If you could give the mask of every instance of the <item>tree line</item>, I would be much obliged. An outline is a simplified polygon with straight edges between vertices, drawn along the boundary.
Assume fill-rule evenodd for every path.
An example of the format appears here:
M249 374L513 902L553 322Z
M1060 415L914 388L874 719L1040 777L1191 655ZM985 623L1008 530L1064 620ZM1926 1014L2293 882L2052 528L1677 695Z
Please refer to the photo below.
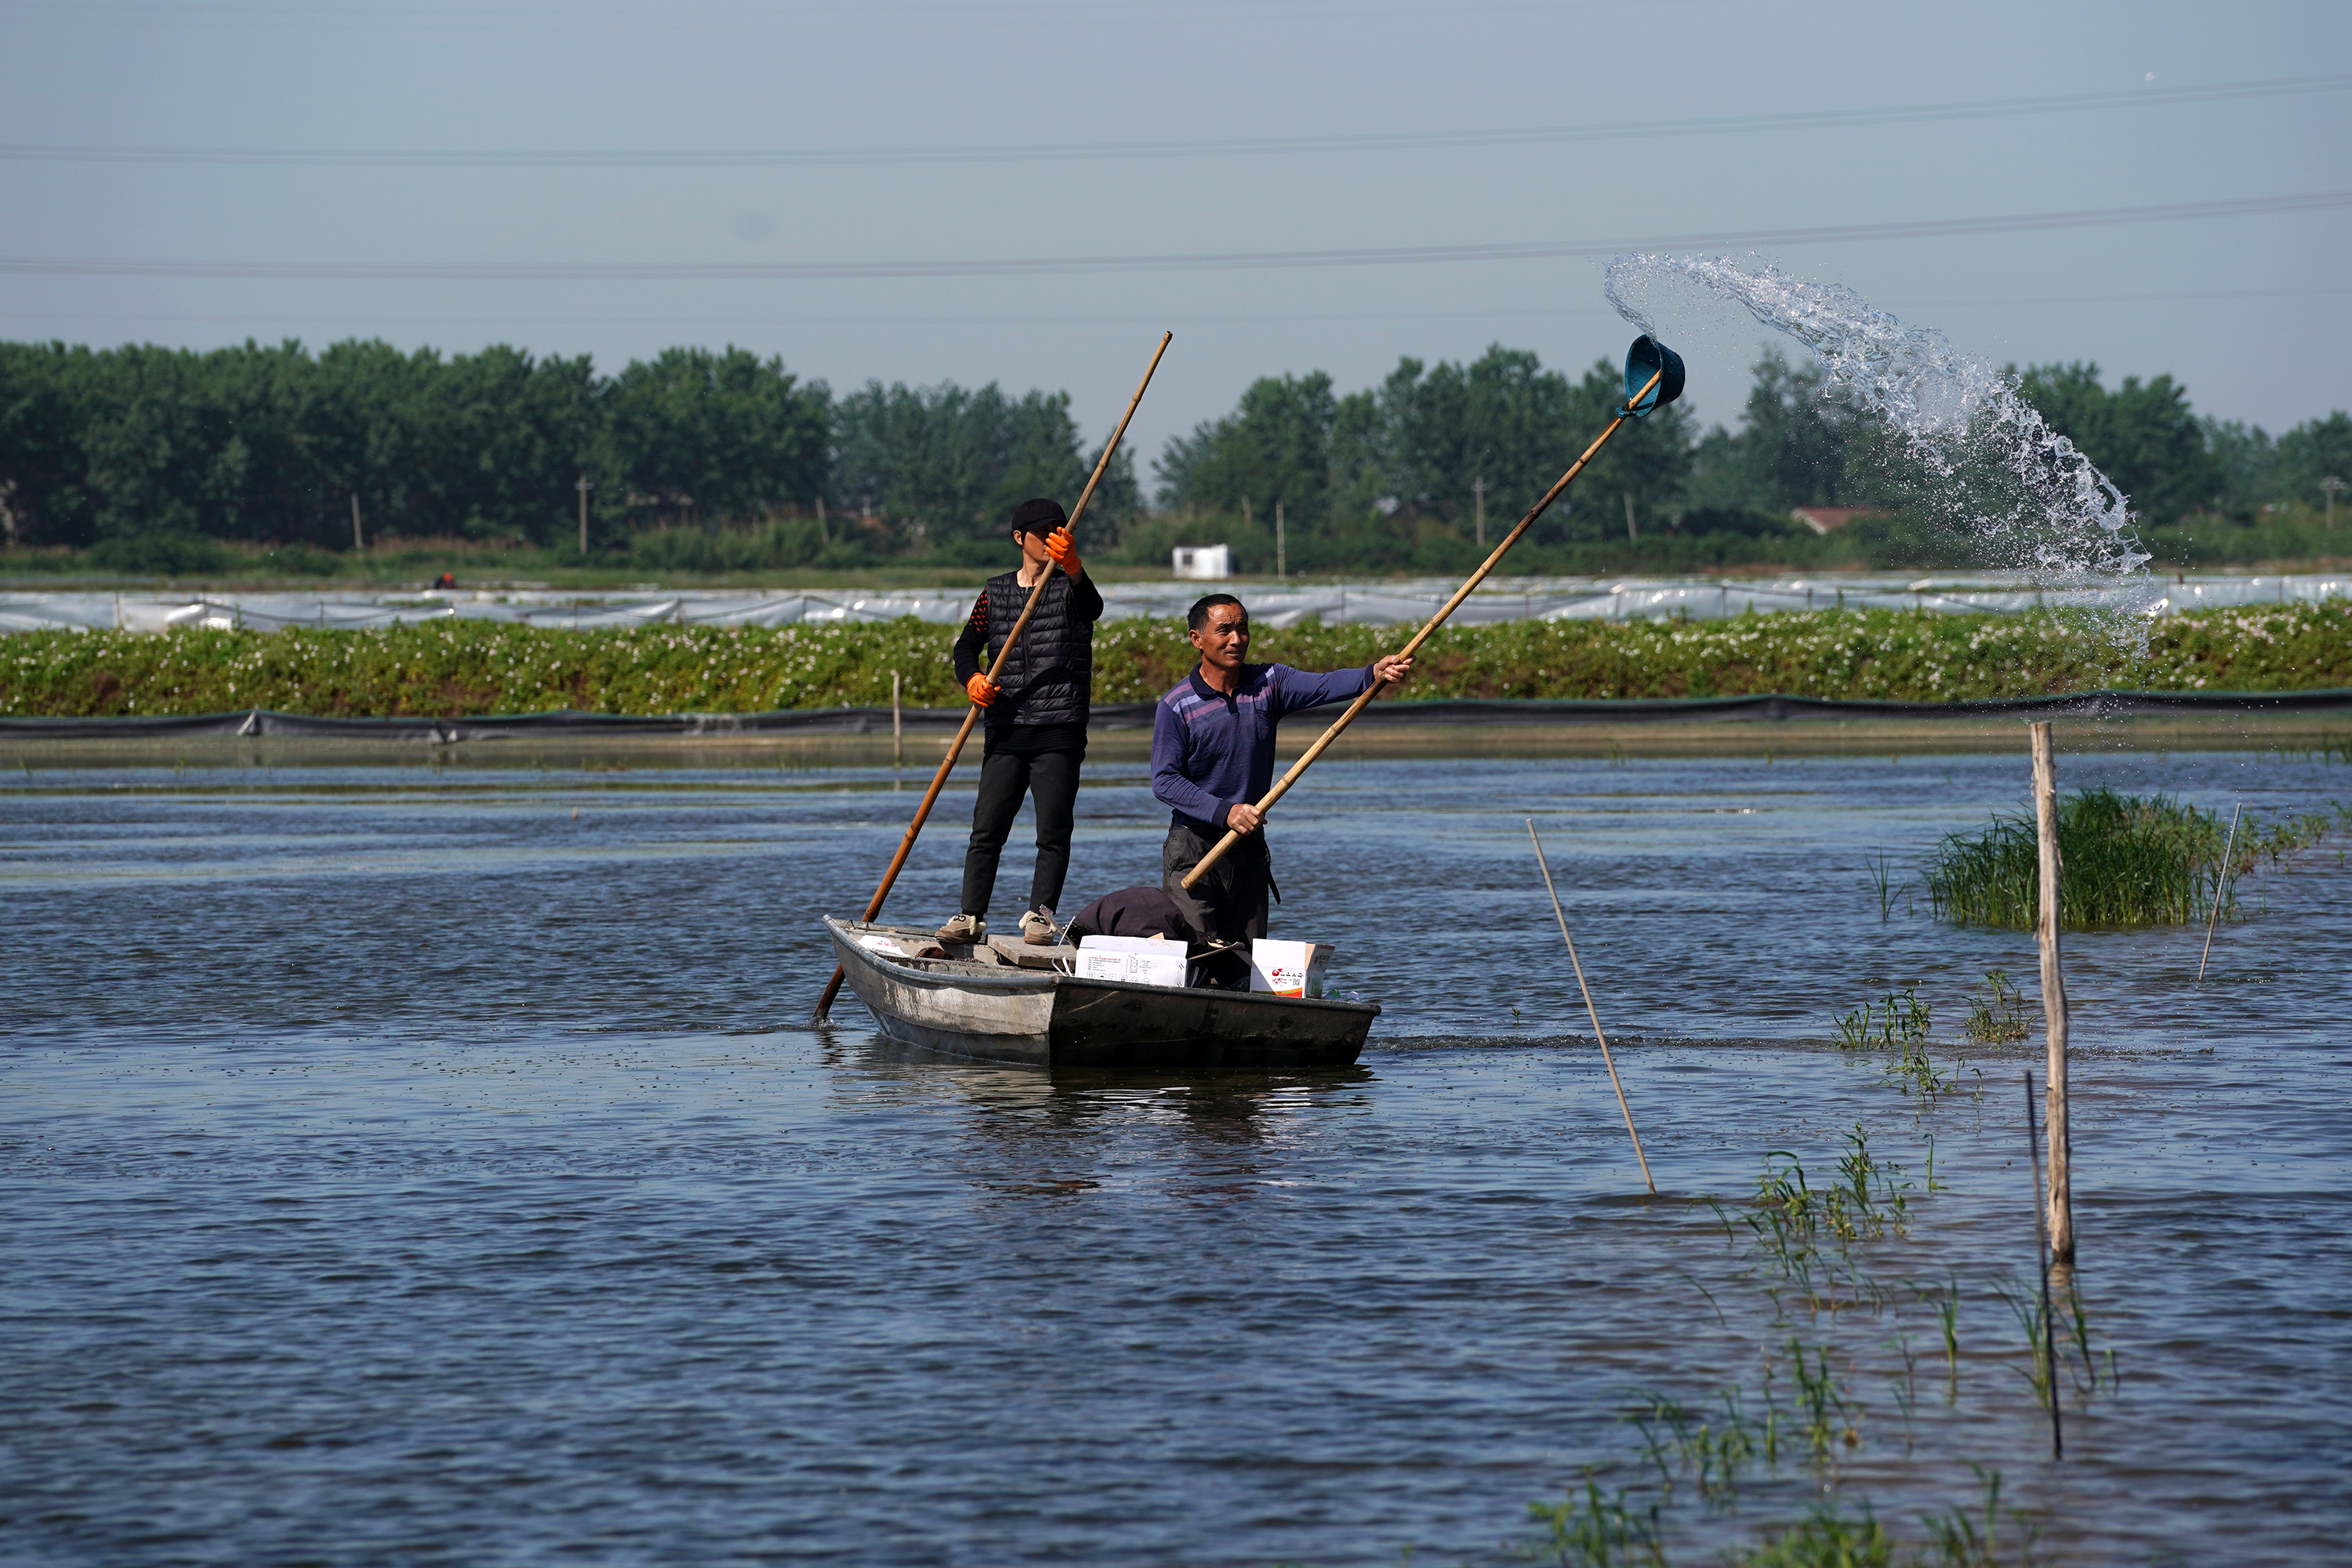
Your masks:
M675 348L603 377L586 358L541 357L504 345L457 356L353 340L311 353L297 342L199 352L136 345L105 351L53 344L0 344L0 535L10 547L94 547L133 565L211 540L342 549L382 537L463 538L577 550L583 480L592 555L623 552L648 535L669 542L757 528L782 552L849 564L883 555L995 560L996 522L1017 500L1036 493L1075 496L1091 466L1066 393L871 384L840 396L743 349ZM1118 465L1095 503L1114 518L1135 508L1132 461Z
M1241 521L1256 559L1275 545L1266 519L1280 504L1292 570L1449 569L1477 559L1476 536L1496 540L1605 423L1622 393L1618 368L1602 360L1577 378L1542 368L1534 353L1496 345L1468 364L1403 360L1380 385L1339 396L1324 374L1262 378L1244 391L1235 410L1171 442L1158 464L1163 533L1200 531L1188 510ZM1642 563L1691 566L1769 560L1868 564L1965 565L1965 542L1944 536L1904 492L1918 484L1883 426L1825 386L1823 371L1768 351L1758 360L1738 427L1701 428L1678 405L1622 431L1523 545L1520 570L1605 570ZM2107 387L2095 363L2010 367L2023 397L2116 482L2157 545L2194 529L2205 539L2322 509L2324 478L2352 475L2352 416L2338 410L2273 438L2259 427L2197 416L2183 388L2168 375ZM1875 510L1838 540L1822 540L1791 515L1811 506Z
M449 356L353 340L313 353L296 342L207 351L0 343L0 543L92 551L101 565L170 570L219 541L338 551L387 537L472 539L576 552L584 481L591 558L681 569L997 563L1003 513L1032 493L1076 498L1093 460L1065 392L870 384L842 394L743 349L675 348L603 376L587 358L538 357L509 346ZM1608 361L1573 376L1499 343L1468 363L1404 359L1379 384L1342 394L1323 372L1259 378L1229 413L1170 440L1156 459L1150 507L1123 452L1090 510L1089 550L1139 563L1164 562L1171 543L1233 542L1245 570L1307 572L1454 569L1477 557L1607 420L1622 390ZM1700 567L1745 560L1934 565L1939 545L1885 502L1886 467L1872 421L1825 391L1820 371L1768 353L1758 361L1738 426L1704 428L1679 405L1622 430L1521 551L1519 570ZM2169 375L2108 387L2095 364L2070 363L2016 372L2025 397L2118 482L2154 531L2253 529L2318 507L2321 479L2352 470L2352 417L2340 410L2273 437L2257 427L2200 417ZM1825 504L1885 508L1829 542L1802 530L1790 510Z

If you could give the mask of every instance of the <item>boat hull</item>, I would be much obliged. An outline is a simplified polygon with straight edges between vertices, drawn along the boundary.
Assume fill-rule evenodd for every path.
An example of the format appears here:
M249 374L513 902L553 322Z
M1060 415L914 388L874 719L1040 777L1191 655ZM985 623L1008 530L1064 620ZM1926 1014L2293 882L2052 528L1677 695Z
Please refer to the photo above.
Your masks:
M967 1058L1060 1069L1161 1074L1282 1071L1346 1067L1357 1059L1379 1009L1378 1005L1081 979L1068 974L949 961L918 961L876 951L869 941L916 951L926 939L922 932L826 920L847 981L887 1037L902 1044Z

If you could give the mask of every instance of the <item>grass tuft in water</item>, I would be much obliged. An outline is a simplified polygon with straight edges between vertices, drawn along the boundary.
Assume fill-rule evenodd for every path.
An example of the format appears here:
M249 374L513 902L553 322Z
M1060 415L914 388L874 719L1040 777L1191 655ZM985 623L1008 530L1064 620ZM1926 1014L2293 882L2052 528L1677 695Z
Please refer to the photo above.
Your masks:
M1985 994L1971 999L1970 1012L1962 1030L1969 1040L1982 1044L2000 1043L2024 1038L2029 1031L2022 1016L2022 992L2011 982L2005 970L1989 970L1984 975Z
M1858 1517L1843 1514L1832 1505L1823 1504L1760 1546L1736 1551L1728 1560L1738 1568L1891 1568L1895 1562L1895 1542L1865 1505Z
M2001 1478L1999 1471L1973 1465L1983 1489L1982 1527L1979 1529L1979 1517L1958 1508L1926 1516L1923 1521L1927 1538L1927 1550L1917 1561L1933 1568L2001 1568L2007 1563L2032 1568L2040 1527L2022 1510L2008 1510L2005 1515L2016 1531L2017 1545L2014 1557L2000 1556L2000 1525L2004 1513L2000 1505Z
M2221 815L2203 812L2167 795L2130 796L2103 787L2061 795L2057 805L2059 847L2063 867L2060 920L2063 930L2190 923L2206 918L2218 900L2222 918L2236 917L2236 880L2265 860L2274 863L2323 837L2332 825L2326 817L2307 816L2266 827L2252 817L2242 824L2232 845ZM1956 924L2031 931L2035 924L2039 891L2037 833L2032 816L2002 815L1979 833L1948 835L1930 855L1925 876L1936 915Z
M1546 1533L1538 1549L1566 1568L1665 1568L1658 1507L1654 1502L1644 1508L1629 1501L1624 1489L1605 1496L1588 1473L1582 1492L1570 1491L1560 1503L1530 1503L1529 1514Z

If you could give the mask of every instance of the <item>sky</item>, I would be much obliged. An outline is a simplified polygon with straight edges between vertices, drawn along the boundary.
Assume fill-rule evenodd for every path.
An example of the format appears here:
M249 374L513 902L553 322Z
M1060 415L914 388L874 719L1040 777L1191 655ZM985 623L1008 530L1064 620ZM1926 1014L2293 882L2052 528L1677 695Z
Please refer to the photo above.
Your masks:
M0 0L0 337L194 346L360 336L462 353L500 342L618 367L676 343L740 344L844 391L871 379L1066 389L1090 440L1107 435L1163 329L1176 338L1129 436L1145 468L1171 436L1227 411L1256 375L1326 370L1343 391L1376 383L1401 358L1469 359L1498 341L1573 371L1622 354L1630 334L1600 295L1611 252L1642 247L1758 254L1864 297L1993 363L2095 360L2110 376L2174 374L2203 413L2282 429L2352 402L2352 6L2334 3L1668 1L1381 0ZM1705 420L1736 420L1760 334L1742 321L1660 321L1691 363L1690 402Z

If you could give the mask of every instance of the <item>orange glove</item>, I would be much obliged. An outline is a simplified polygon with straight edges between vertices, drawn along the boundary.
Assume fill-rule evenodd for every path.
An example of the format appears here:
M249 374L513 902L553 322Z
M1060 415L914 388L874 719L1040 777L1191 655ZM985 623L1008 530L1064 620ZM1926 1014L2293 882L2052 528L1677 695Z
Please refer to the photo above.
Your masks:
M967 680L965 688L971 703L983 708L990 707L999 693L999 688L990 682L985 674L976 672Z
M1046 551L1054 564L1074 577L1081 574L1082 566L1073 535L1066 524L1048 535L1045 544Z

